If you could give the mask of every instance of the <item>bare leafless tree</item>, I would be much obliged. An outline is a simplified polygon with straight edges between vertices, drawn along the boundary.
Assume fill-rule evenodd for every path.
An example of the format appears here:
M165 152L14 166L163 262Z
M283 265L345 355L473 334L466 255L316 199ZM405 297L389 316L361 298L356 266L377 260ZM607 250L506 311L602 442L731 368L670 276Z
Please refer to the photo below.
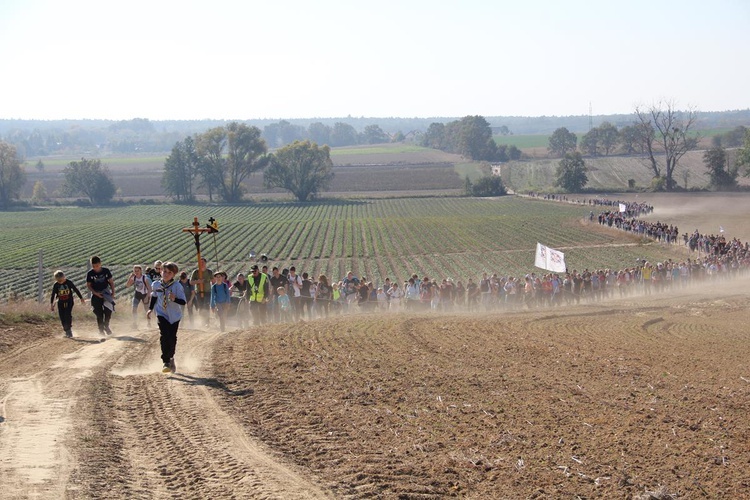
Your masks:
M642 147L646 153L650 164L649 168L653 171L655 177L664 177L666 190L670 191L675 188L674 173L679 161L685 153L696 147L699 137L694 130L696 124L698 113L692 106L685 111L677 110L674 101L658 102L647 109L639 107L635 110L637 118L636 125Z

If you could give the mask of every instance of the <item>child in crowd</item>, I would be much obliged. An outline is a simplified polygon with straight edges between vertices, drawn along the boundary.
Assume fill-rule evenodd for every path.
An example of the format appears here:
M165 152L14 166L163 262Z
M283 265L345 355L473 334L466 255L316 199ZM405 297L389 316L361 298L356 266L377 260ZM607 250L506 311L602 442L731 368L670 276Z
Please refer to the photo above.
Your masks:
M183 312L187 309L189 321L189 326L192 327L193 308L194 304L193 302L194 294L194 286L190 284L189 278L186 272L181 272L180 276L179 281L183 288L185 295L186 301L186 305L182 306Z
M150 319L152 312L156 309L158 327L160 331L161 358L164 363L162 373L174 373L176 369L174 358L177 340L177 333L182 314L182 308L186 303L184 289L175 278L178 271L178 265L172 262L162 263L162 278L153 283L151 300L146 318Z
M389 309L393 311L399 311L401 306L401 300L404 296L403 290L394 282L391 287L386 293L390 296Z
M231 300L230 289L227 282L227 275L223 272L216 272L210 289L210 308L215 311L219 319L220 327L220 331L224 333L227 311Z
M376 294L377 305L380 310L386 310L388 305L387 299L387 295L382 287L378 287Z
M247 317L247 305L246 301L250 298L248 296L249 282L243 273L238 273L236 280L229 290L235 294L234 300L237 305L237 309L236 314L239 325L240 328L244 328Z
M127 280L126 287L134 286L134 296L132 302L132 328L137 330L138 326L137 318L138 308L143 303L144 310L147 311L150 300L151 292L151 279L143 274L143 268L139 265L135 265L131 274Z
M287 322L291 317L291 306L289 297L286 292L286 288L282 286L277 288L277 305L280 311L279 319L283 322Z
M109 326L112 313L114 312L115 302L115 286L112 274L108 268L102 266L101 259L97 256L92 256L90 260L91 269L87 272L86 279L87 286L91 294L91 298L90 303L97 320L98 331L101 336L113 334Z
M54 283L50 299L50 311L54 311L54 301L57 296L58 313L66 338L72 338L72 311L74 304L74 300L73 293L77 294L82 304L86 304L81 293L72 281L68 280L62 270L57 270L54 274L55 283Z

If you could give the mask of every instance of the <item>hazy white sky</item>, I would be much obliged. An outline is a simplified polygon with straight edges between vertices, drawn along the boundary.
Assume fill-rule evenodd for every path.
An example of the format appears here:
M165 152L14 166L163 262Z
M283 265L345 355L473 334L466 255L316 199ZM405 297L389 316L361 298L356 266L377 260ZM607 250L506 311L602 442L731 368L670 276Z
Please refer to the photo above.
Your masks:
M473 114L492 116L586 115L591 102L594 114L631 113L635 104L649 104L664 98L705 111L750 108L750 0L639 0L491 1L381 0L377 2L333 0L301 1L212 0L206 1L0 0L0 52L3 68L0 84L0 118L49 119L75 118L224 119L337 117L347 116L458 117Z

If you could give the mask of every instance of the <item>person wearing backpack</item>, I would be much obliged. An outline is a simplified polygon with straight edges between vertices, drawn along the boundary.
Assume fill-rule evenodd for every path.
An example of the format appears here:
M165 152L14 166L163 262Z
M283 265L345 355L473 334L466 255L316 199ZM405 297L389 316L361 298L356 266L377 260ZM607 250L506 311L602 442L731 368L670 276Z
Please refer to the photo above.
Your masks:
M215 311L219 320L221 333L225 331L225 326L227 310L231 302L231 294L226 280L228 276L223 272L216 272L210 290L210 306L211 310Z
M132 272L127 281L126 287L134 286L134 295L132 301L132 329L138 330L138 308L142 303L146 313L149 307L151 292L151 285L152 281L143 272L142 266L135 265ZM148 322L149 328L151 323L149 318Z

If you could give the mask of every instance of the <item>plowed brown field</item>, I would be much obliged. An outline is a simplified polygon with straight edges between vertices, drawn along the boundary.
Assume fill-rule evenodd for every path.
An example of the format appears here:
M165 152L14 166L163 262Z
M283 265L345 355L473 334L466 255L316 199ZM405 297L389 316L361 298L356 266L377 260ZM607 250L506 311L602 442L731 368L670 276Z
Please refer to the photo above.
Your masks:
M661 295L562 308L479 315L355 315L227 333L181 329L177 349L177 373L168 377L160 374L158 334L155 330L127 331L119 324L114 337L101 344L84 325L77 340L63 340L54 326L4 326L0 331L0 490L3 498L443 498L671 498L745 498L750 496L750 334L746 292L750 278Z
M597 304L578 308L486 316L358 317L283 327L263 332L238 334L224 338L212 357L218 378L244 397L222 396L223 405L242 422L247 431L320 476L338 497L439 497L454 495L481 498L631 498L648 492L693 497L744 497L750 495L750 425L748 421L750 380L747 296L743 293L724 295L727 290L743 290L734 283L697 295L679 292L676 296Z

